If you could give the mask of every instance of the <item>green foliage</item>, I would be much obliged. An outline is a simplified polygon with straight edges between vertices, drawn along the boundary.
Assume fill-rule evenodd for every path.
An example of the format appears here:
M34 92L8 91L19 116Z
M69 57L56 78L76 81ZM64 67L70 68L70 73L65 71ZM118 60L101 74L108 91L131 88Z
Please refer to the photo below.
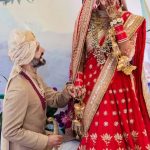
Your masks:
M4 99L4 94L0 94L0 100L3 99Z
M47 117L54 117L55 112L56 114L57 108L52 108L48 106L47 109L47 115L46 113Z
M0 113L0 131L1 133L2 125L2 113Z
M9 3L12 3L13 4L15 0L0 0L1 3L2 1L4 5L5 3L5 5ZM25 0L29 2L30 2L30 3L34 1L35 0ZM21 0L17 0L17 1L20 5L21 1Z

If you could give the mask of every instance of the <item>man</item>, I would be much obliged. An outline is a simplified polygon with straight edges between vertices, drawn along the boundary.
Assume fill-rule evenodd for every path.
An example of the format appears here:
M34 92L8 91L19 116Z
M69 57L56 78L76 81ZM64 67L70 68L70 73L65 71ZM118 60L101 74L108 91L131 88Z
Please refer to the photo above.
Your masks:
M50 88L46 86L46 85L37 73L37 67L44 65L46 61L43 58L44 50L37 41L33 33L29 31L16 30L12 32L10 37L9 48L9 53L10 59L14 62L14 66L11 73L6 90L4 103L3 116L2 133L3 137L2 146L2 150L44 150L50 148L59 146L62 142L62 136L58 135L45 135L45 130L44 132L46 117L46 106L47 104L53 107L64 107L68 102L72 95L74 97L74 89L72 84L67 84L62 92L57 92Z

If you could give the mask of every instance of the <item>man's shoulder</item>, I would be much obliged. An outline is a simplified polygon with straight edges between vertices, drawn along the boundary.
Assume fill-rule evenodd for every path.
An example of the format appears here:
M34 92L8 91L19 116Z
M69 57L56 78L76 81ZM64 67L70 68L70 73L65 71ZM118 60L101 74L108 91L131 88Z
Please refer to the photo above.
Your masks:
M26 80L22 75L18 74L18 75L11 79L11 80L8 86L8 90L10 88L23 90L27 89L28 84L27 84Z

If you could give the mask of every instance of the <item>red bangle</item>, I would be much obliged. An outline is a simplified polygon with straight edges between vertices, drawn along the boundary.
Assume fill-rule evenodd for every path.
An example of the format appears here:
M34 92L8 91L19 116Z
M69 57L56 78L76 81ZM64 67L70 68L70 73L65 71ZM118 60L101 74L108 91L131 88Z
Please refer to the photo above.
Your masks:
M79 79L83 80L83 73L82 72L78 72L77 75L76 79Z
M128 38L126 32L124 30L122 31L117 34L116 35L116 40L120 43L127 40Z
M124 28L122 24L119 24L114 27L116 33L124 31Z
M83 85L83 81L81 80L82 81L79 80L77 81L75 81L74 85L78 87L82 87Z
M76 78L74 85L77 86L83 86L83 73L82 72L78 72Z

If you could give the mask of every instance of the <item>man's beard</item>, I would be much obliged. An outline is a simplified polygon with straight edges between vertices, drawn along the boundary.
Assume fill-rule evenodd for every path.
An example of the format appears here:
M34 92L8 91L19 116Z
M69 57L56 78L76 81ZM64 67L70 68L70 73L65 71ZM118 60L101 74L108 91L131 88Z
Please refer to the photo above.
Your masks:
M31 65L35 68L37 68L46 64L46 60L42 57L38 58L33 58L32 62L31 60Z

